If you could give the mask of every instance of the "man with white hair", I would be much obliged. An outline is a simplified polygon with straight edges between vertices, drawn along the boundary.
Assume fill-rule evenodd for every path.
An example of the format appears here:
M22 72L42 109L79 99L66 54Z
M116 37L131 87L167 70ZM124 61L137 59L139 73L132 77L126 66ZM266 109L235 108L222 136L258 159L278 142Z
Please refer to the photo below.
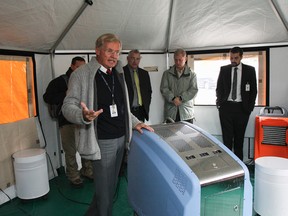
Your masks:
M151 127L141 122L130 112L128 95L124 78L122 66L117 66L119 55L121 51L121 43L117 36L113 34L105 34L96 39L96 58L92 58L90 62L77 70L71 77L69 83L68 91L62 107L63 115L70 121L77 125L76 129L78 150L82 157L93 160L93 168L95 189L95 193L91 204L85 215L90 216L112 216L112 212L113 198L124 153L124 149L129 145L133 128L142 133L142 128L153 131Z

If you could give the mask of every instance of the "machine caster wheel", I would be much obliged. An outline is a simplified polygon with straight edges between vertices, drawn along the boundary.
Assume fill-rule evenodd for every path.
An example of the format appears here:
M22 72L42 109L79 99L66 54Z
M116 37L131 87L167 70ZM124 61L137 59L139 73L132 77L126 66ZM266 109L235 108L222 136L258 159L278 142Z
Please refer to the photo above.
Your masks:
M29 200L27 199L20 199L22 204L25 204L29 202Z

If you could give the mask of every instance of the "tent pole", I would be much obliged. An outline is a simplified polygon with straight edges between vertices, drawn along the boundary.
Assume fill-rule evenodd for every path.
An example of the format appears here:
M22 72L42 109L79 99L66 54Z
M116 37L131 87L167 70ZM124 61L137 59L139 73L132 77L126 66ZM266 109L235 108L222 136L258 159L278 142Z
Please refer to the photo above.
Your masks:
M89 4L91 6L93 4L92 0L84 0L84 2L80 9L77 12L73 18L70 22L66 27L60 36L52 47L51 46L50 53L54 53L55 51L55 50L62 40L66 35L83 12Z
M171 32L172 26L172 22L171 22L174 15L173 9L174 5L174 0L171 0L170 8L169 13L168 27L167 32L166 50L167 54L169 51L170 46Z
M170 8L169 13L168 27L167 32L166 51L165 49L166 53L166 69L169 69L169 55L170 41L171 37L172 21L171 23L174 14L173 10L174 6L174 0L171 0Z
M276 15L280 20L286 29L287 33L288 31L288 24L286 23L284 17L283 19L283 14L279 11L278 6L279 5L275 4L274 0L270 0L270 2L274 11Z

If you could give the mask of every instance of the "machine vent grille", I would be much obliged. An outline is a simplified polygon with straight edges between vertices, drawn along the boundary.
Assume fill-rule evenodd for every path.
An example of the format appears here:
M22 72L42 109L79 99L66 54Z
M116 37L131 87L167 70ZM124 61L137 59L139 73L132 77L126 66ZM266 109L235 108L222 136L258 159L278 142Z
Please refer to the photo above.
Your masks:
M186 125L181 125L181 127L178 126L178 129L181 133L186 134L192 134L199 133L197 131L190 127Z
M196 143L198 146L202 148L213 147L213 146L209 141L209 140L204 137L200 134L194 137L191 137L192 141Z
M274 126L263 126L263 139L262 144L276 145L280 145L283 146L287 145L286 142L286 132L287 128L286 127Z
M184 195L185 189L186 189L187 179L186 175L180 170L177 167L175 173L173 180L172 181L172 182L180 192L181 193Z
M177 135L172 131L166 128L159 128L158 130L157 128L157 132L161 137L166 138L172 137Z
M192 146L191 146L186 142L184 141L186 140L179 139L181 140L177 140L169 141L172 145L173 146L179 151L177 152L184 152L192 150L194 150Z

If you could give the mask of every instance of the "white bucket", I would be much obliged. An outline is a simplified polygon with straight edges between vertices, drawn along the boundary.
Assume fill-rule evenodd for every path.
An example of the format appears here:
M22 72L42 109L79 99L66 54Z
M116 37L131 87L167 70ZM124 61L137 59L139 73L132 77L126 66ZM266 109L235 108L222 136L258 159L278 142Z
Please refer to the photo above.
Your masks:
M49 191L49 183L47 165L46 157L46 153L44 149L28 149L22 150L17 152L13 154L14 164L15 177L16 183L16 193L19 198L24 199L32 199L40 197L46 195Z
M279 157L260 157L255 160L255 179L254 202L254 208L256 212L262 216L287 216L288 208L287 200L288 192L288 159Z

